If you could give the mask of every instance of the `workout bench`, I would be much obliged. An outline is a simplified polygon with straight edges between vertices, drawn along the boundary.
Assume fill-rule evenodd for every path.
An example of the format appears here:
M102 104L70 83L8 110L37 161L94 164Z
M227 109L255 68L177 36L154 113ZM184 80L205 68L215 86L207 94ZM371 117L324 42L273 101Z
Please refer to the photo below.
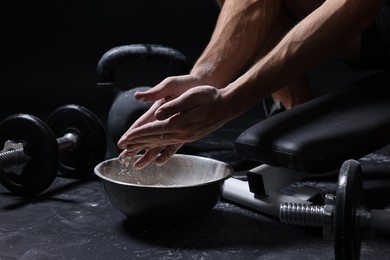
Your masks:
M244 131L235 141L237 153L242 157L259 162L259 166L247 172L247 181L231 178L225 181L222 194L223 198L279 219L285 223L324 227L324 238L335 238L335 257L342 259L354 259L360 256L359 220L356 220L362 207L362 168L358 160L362 157L383 147L390 144L390 76L384 71L330 93L326 94L294 108L264 120ZM339 173L337 195L328 194L324 197L320 189L313 188L305 188L292 195L281 193L281 189L307 177L320 176ZM363 211L371 218L371 229L379 230L386 234L390 234L390 210L377 210L370 212ZM316 203L324 203L318 207Z

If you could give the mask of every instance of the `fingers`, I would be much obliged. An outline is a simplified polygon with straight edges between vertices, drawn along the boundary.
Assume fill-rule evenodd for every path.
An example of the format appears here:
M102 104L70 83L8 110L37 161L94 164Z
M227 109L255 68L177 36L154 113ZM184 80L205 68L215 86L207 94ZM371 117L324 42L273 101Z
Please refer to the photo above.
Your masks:
M136 92L134 96L137 100L140 100L144 102L153 102L162 99L168 100L173 99L179 96L189 89L196 86L201 85L201 81L199 78L189 75L183 75L179 76L166 77L163 81L152 88L144 92Z
M119 161L129 161L127 160L131 159L136 155L143 150L143 149L136 152L132 152L127 150L128 149L124 149L119 155L118 157Z
M156 89L155 87L144 92L137 92L134 94L134 98L143 102L151 102L159 100L163 98L164 98L164 94L158 91L160 90Z
M175 115L176 114L183 112L192 108L196 106L198 97L197 93L191 95L191 91L189 91L174 99L160 106L155 112L155 118L158 120L164 120L169 118Z
M143 125L147 123L152 122L155 120L154 114L156 110L161 104L163 102L158 101L154 103L150 109L146 112L132 124L129 128L122 136L119 140L117 144L117 145L120 149L124 149L125 148L122 144L124 139L126 139L130 132L135 128Z
M216 89L211 87L204 86L191 89L182 95L160 106L155 112L155 116L158 120L144 124L140 126L130 130L119 140L118 144L119 148L123 149L127 148L129 150L140 149L144 147L149 147L164 146L193 141L202 137L209 132L221 126L225 122L221 120L217 122L212 120L208 120L210 112L215 110L216 105L219 101L219 97ZM211 118L220 118L212 115ZM208 97L206 101L204 99Z
M194 121L194 115L191 113L187 114L185 110L192 108L193 104L186 104L178 103L178 106L174 105L171 107L167 108L167 114L174 114L166 120L149 122L138 127L130 129L122 136L118 142L118 147L121 149L129 148L132 150L152 145L155 146L163 146L181 143L188 141L188 137L192 135L192 132L184 131L186 128L186 123ZM175 111L181 111L176 114ZM180 112L180 121L178 117Z
M134 168L137 170L140 170L144 168L154 161L159 154L162 148L161 147L157 147L150 150L146 151L144 155L139 158L134 164Z
M146 151L133 165L136 170L140 170L146 167L152 163L155 162L156 165L160 166L164 164L179 150L182 145L183 144L176 144L178 145L173 145L165 147L157 147ZM118 159L122 162L126 163L127 161L128 163L131 158L133 158L132 152L127 152L129 151L125 150L119 155Z
M177 134L166 134L147 136L148 137L143 136L138 138L129 140L125 140L121 149L126 149L128 154L130 155L134 155L138 153L140 151L154 147L162 147L170 145L174 145L183 142L181 136L178 137Z
M136 128L130 128L120 139L117 144L120 149L124 149L134 141L137 137L142 136L147 137L151 136L155 136L155 138L153 138L158 140L151 140L154 141L158 141L159 137L159 135L163 134L165 132L165 128L164 123L166 122L158 121L154 121L152 122L146 123Z
M176 144L178 145L173 145L165 147L165 149L161 151L160 155L156 158L155 163L156 165L160 166L166 163L177 151L181 148L183 144Z
M163 148L161 147L157 147L147 151L136 161L135 161L133 165L134 169L139 170L143 169L151 163L159 156L160 152ZM131 160L135 155L133 152L130 152L126 149L122 151L122 153L118 156L118 160L122 163L124 163L127 167Z
M171 77L172 78L167 78L160 83L154 87L144 92L136 92L134 96L136 99L145 102L152 102L163 99L167 97L172 96L172 90L175 90L178 81Z

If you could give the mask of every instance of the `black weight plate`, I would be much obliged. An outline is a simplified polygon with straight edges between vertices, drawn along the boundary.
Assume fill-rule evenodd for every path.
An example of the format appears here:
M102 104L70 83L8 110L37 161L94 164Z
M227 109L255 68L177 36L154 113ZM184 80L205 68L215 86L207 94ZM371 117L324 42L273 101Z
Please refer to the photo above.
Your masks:
M354 160L349 160L344 162L340 170L338 182L338 188L336 194L336 200L334 222L334 234L335 238L334 243L335 255L335 259L359 259L361 247L361 239L358 220L357 219L357 212L361 207L363 199L363 189L362 172L360 164Z
M57 138L63 137L65 134L70 133L76 134L79 138L75 148L63 149L60 153L60 164L59 173L74 178L83 178L89 176L93 173L93 168L99 163L104 160L106 152L106 136L105 131L101 122L97 116L89 110L79 105L69 104L58 108L50 114L47 120L47 123Z
M0 182L3 186L16 195L23 196L32 196L41 193L51 185L57 175L58 163L58 144L53 134L46 124L38 118L34 116L26 114L16 114L8 117L0 123L0 147L8 140L11 140L18 143L23 143L27 153L30 157L30 159L23 168L20 174L8 170L0 169Z

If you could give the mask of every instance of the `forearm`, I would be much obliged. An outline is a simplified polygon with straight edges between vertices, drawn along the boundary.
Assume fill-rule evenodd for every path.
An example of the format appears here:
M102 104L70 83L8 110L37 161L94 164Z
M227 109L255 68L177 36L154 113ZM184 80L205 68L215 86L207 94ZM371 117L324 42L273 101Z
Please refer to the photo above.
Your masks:
M324 61L329 57L359 34L370 22L379 6L381 1L366 2L362 0L338 1L340 0L328 0L321 6L294 27L290 31L268 54L261 59L247 72L227 87L225 93L230 102L230 108L234 102L235 113L243 113L252 106L257 103L267 95L295 80L301 77L320 63ZM235 100L241 100L241 103L235 103Z
M265 42L265 38L269 31L277 13L280 4L279 0L268 1L248 0L226 0L223 5L214 31L209 43L191 71L192 75L202 78L209 84L219 88L225 87L229 83L235 79L243 70L251 65L256 55L257 50L261 47L261 43Z

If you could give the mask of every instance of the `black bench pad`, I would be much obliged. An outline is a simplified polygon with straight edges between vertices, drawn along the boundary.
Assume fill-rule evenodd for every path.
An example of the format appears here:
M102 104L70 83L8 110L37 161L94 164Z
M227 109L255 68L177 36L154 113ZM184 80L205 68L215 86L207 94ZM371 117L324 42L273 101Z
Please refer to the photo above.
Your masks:
M346 159L358 159L390 143L390 81L389 72L382 72L375 75L327 94L314 99L290 110L276 115L260 122L243 132L235 141L236 151L240 156L274 166L279 166L312 173L321 173L339 168Z

